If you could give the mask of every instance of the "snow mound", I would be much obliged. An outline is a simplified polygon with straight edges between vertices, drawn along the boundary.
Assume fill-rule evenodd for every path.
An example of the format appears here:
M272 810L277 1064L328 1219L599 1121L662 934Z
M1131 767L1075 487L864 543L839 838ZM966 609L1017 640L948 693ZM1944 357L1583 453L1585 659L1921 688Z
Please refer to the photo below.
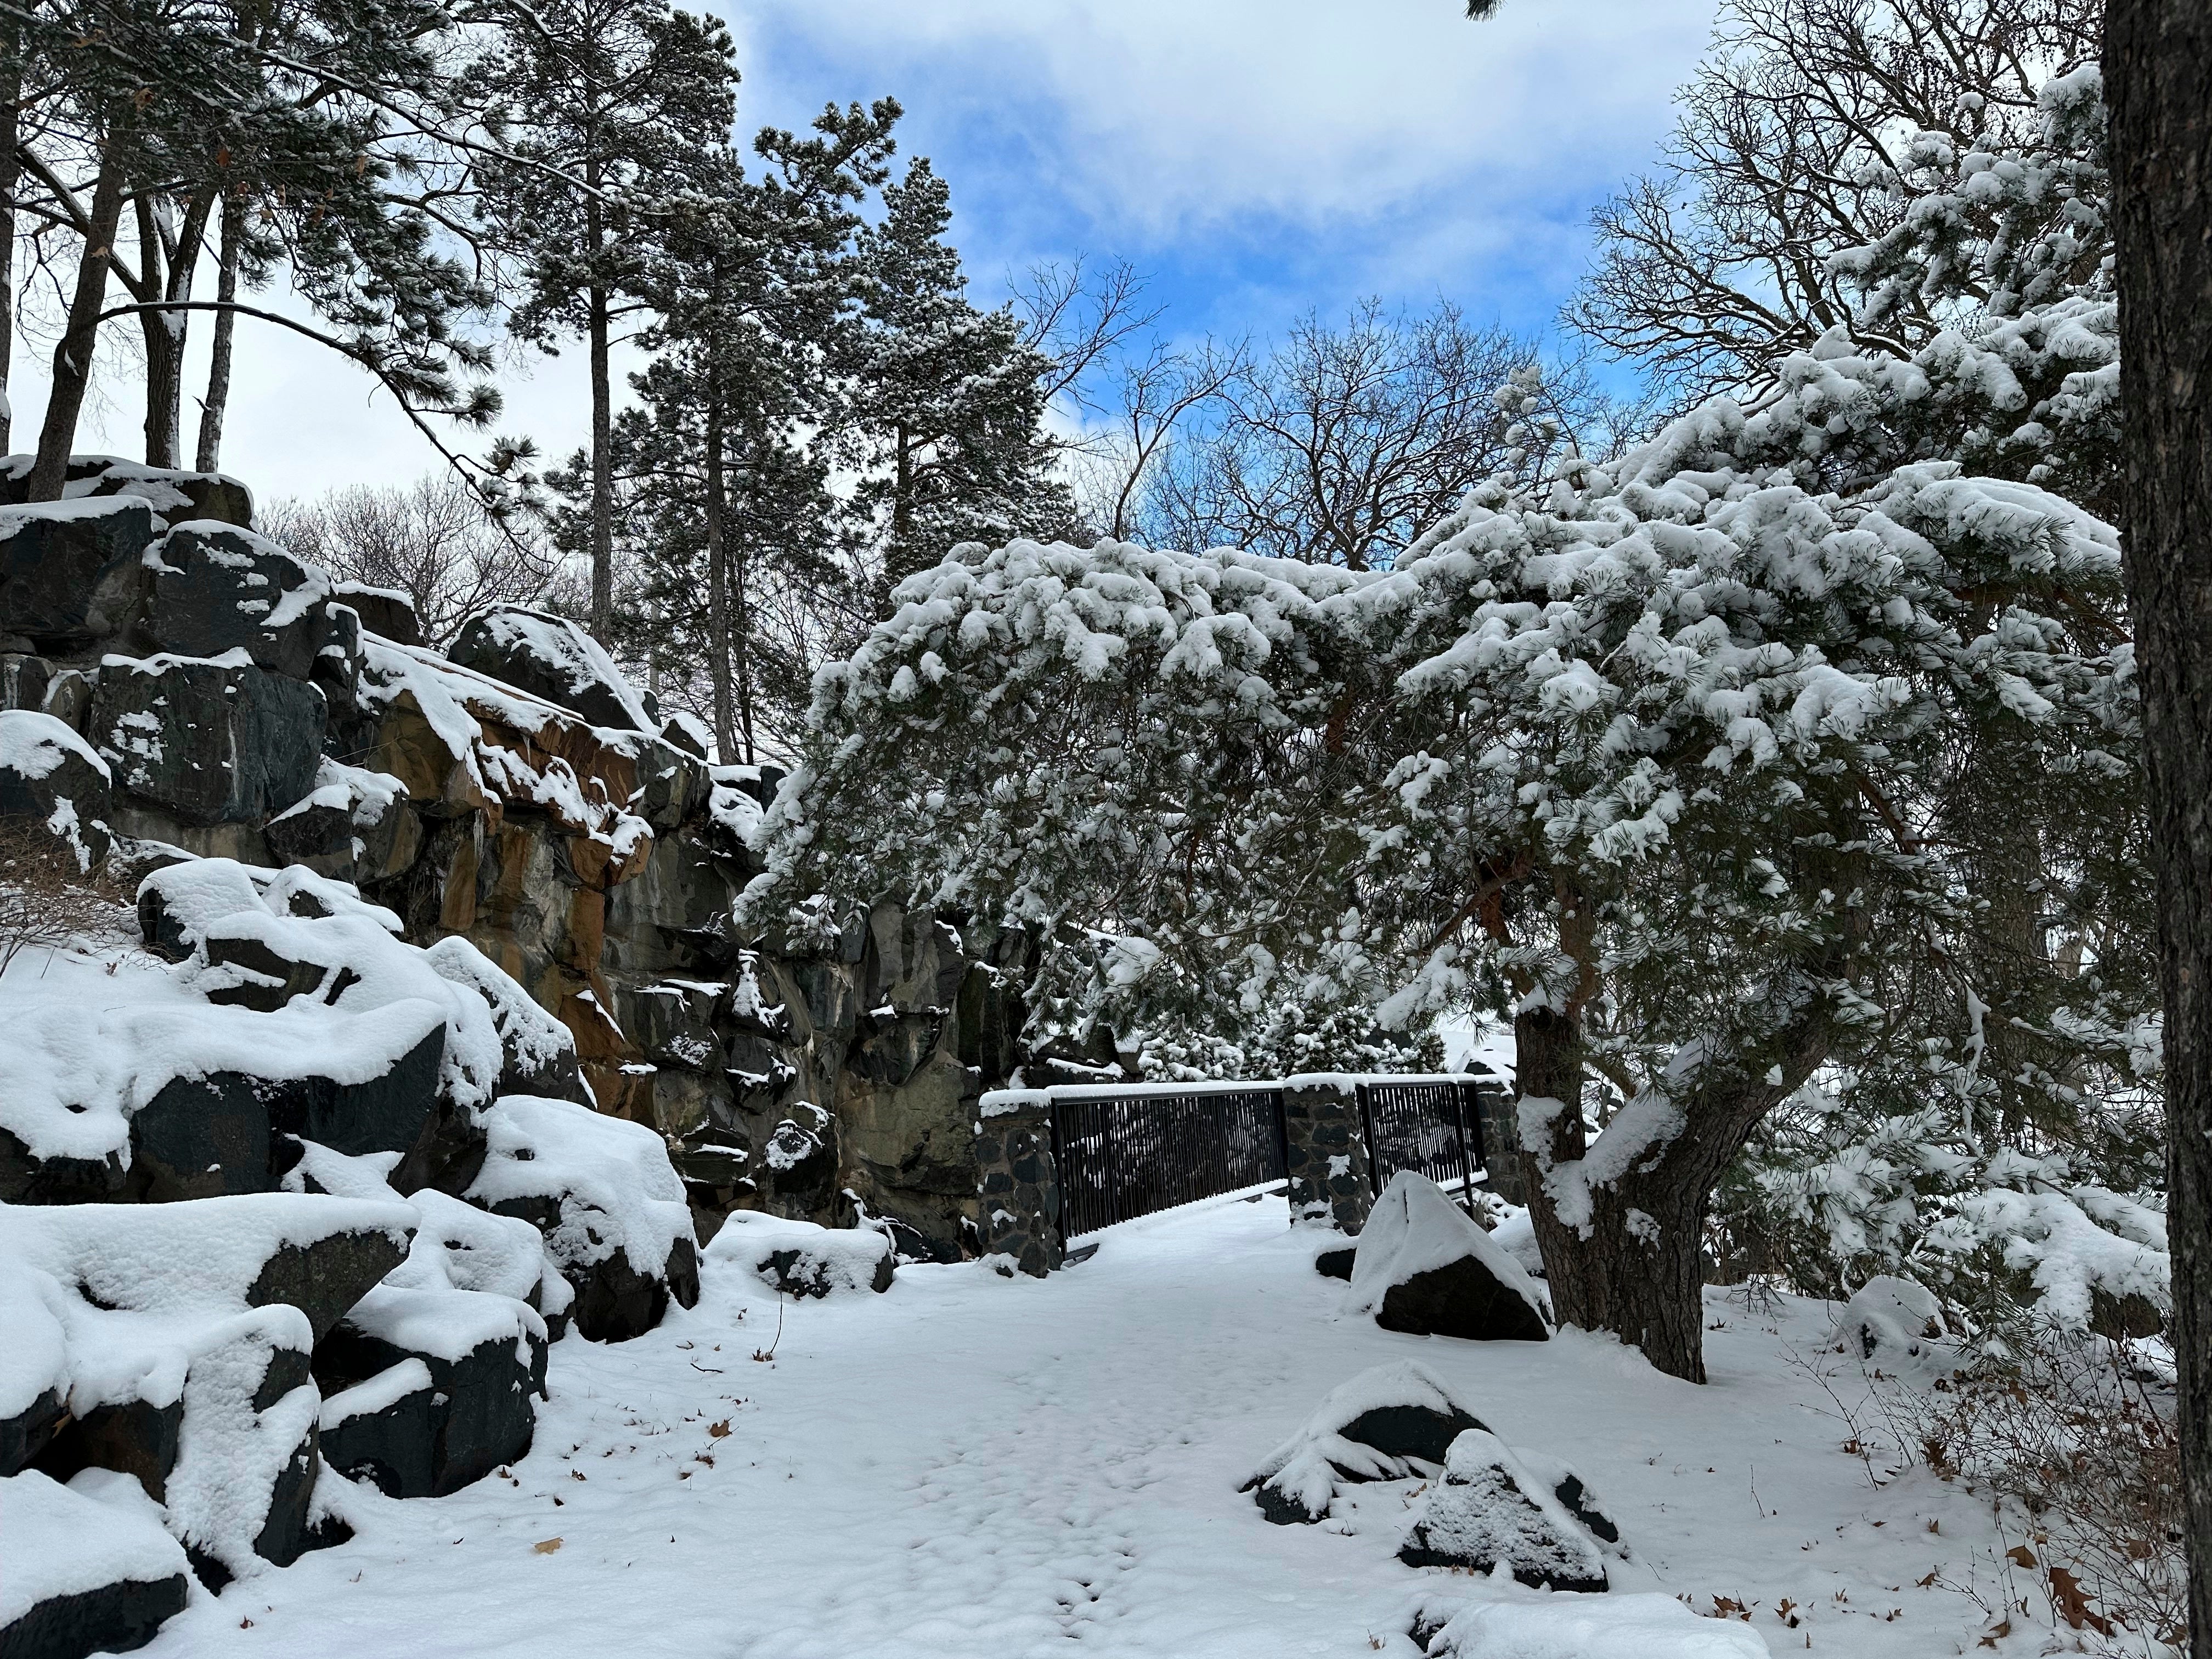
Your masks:
M94 1592L124 1581L149 1583L176 1578L175 1609L183 1607L187 1561L182 1549L146 1509L102 1500L33 1470L0 1479L0 1514L6 1517L0 1540L0 1631L13 1626L42 1601Z
M1481 1427L1480 1420L1427 1368L1409 1360L1363 1370L1333 1391L1296 1433L1271 1453L1245 1484L1270 1520L1281 1523L1315 1522L1328 1515L1340 1482L1387 1481L1435 1471L1462 1433Z
M1863 1359L1872 1359L1885 1350L1909 1357L1918 1357L1929 1342L1948 1334L1940 1301L1930 1291L1911 1279L1893 1275L1877 1275L1863 1285L1844 1307L1838 1326L1844 1342Z
M1505 1601L1476 1603L1457 1613L1430 1644L1431 1659L1767 1659L1768 1646L1756 1633L1734 1622L1701 1618L1668 1595L1646 1593L1601 1600L1556 1595L1534 1602Z
M1609 1584L1602 1553L1595 1538L1547 1486L1487 1430L1470 1429L1455 1438L1446 1460L1443 1480L1431 1489L1399 1556L1410 1565L1464 1568L1485 1574L1503 1567L1522 1583L1557 1591L1603 1591Z
M836 1291L888 1291L895 1273L895 1249L890 1238L872 1229L830 1229L807 1222L741 1211L730 1213L703 1253L707 1261L739 1265L772 1288L799 1297L827 1297Z

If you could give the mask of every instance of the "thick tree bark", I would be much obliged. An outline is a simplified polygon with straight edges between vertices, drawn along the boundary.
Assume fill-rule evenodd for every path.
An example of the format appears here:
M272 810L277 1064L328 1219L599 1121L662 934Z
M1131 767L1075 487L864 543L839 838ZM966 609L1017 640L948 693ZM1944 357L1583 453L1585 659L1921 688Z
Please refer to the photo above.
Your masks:
M145 361L144 457L147 465L173 470L179 445L177 413L180 403L186 313L149 310L138 313ZM177 297L168 292L174 286L163 259L163 242L156 225L157 205L149 194L141 193L134 203L138 230L143 298Z
M723 414L720 386L710 370L705 424L705 526L708 566L709 657L717 759L727 765L737 753L736 726L730 654L731 640L726 520L726 489L722 455Z
M195 467L203 471L219 471L221 450L230 388L236 315L225 308L216 313L206 395L203 402L196 446ZM243 206L228 193L223 199L220 234L217 300L225 307L235 303L244 233Z
M2106 12L2104 66L2111 117L2125 448L2123 530L2144 717L2153 849L2159 878L2169 1146L2168 1213L2191 1611L2190 1650L2194 1659L2212 1659L2212 446L2205 437L2212 424L2212 9L2201 0L2112 0Z
M0 79L0 453L9 453L12 443L12 408L10 398L14 329L14 247L16 222L15 200L21 169L18 149L21 68ZM0 55L20 65L20 31L12 27L0 33Z
M124 174L119 161L111 154L103 155L89 212L88 233L82 250L67 324L54 351L52 386L35 460L27 489L27 500L35 501L61 499L78 421L91 375L100 315L103 308L113 248L124 204Z
M174 204L141 195L137 204L141 247L141 298L176 302L180 308L172 311L149 310L140 313L147 356L145 455L149 465L173 469L181 465L184 369L191 313L180 307L191 301L214 198L203 191L174 222L173 233L165 234Z
M610 357L612 296L605 284L594 280L586 294L591 413L591 571L590 632L604 643L611 630L612 613L612 514L611 393ZM603 213L597 197L592 195L586 203L586 235L594 262L603 252ZM596 148L586 158L586 183L596 191L601 179Z

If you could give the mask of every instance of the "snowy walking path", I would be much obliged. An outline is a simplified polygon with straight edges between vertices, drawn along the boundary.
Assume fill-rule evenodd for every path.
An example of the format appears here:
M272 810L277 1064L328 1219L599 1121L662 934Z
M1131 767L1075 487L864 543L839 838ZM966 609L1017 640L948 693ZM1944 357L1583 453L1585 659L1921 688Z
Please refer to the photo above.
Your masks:
M1989 1574L1994 1531L1974 1499L1918 1472L1875 1491L1815 1381L1785 1361L1785 1343L1811 1357L1827 1324L1819 1304L1759 1318L1715 1294L1708 1316L1711 1386L1699 1389L1655 1374L1632 1351L1573 1333L1547 1344L1472 1344L1395 1335L1340 1313L1345 1286L1318 1276L1273 1198L1179 1211L1115 1229L1095 1259L1043 1282L1001 1279L982 1267L903 1268L890 1292L787 1304L773 1364L751 1358L775 1336L777 1299L744 1275L713 1267L701 1305L636 1342L605 1348L570 1339L556 1349L533 1453L514 1470L444 1500L356 1499L356 1540L196 1602L145 1651L149 1656L345 1655L345 1659L660 1655L760 1659L1033 1656L1346 1656L1418 1651L1404 1633L1422 1595L1535 1597L1536 1592L1397 1563L1413 1483L1365 1487L1351 1517L1310 1527L1273 1527L1237 1486L1332 1387L1367 1365L1413 1356L1442 1375L1507 1440L1568 1459L1608 1503L1637 1556L1615 1588L1741 1601L1775 1653L1927 1656L1968 1650L1987 1621L1966 1596L1914 1583L1940 1562L1951 1579Z

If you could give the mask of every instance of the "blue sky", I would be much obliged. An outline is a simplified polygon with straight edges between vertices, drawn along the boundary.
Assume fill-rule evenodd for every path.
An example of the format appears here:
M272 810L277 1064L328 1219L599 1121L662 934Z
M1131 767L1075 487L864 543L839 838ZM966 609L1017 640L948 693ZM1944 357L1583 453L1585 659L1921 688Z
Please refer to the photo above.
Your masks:
M1672 122L1671 97L1708 40L1712 0L1509 0L1495 21L1466 22L1459 0L755 0L719 9L737 33L744 73L740 125L801 125L824 102L895 94L905 106L902 151L930 155L953 190L955 230L981 301L998 301L1007 273L1042 259L1124 257L1145 271L1175 333L1265 336L1310 307L1333 313L1367 294L1419 307L1449 296L1477 324L1544 329L1588 261L1589 208L1652 157ZM244 332L225 465L265 494L311 494L334 483L407 480L434 459L358 374L303 342ZM511 373L504 430L530 433L556 454L574 446L586 428L581 364L573 353ZM89 422L79 447L137 453L137 414L131 396ZM18 359L15 406L32 420L45 398L39 366Z

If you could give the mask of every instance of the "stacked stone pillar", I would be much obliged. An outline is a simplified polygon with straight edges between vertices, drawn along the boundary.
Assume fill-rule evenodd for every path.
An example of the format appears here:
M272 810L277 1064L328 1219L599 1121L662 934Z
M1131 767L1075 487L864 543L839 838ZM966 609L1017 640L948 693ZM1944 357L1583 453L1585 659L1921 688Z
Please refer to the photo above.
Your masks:
M1066 1253L1059 1224L1060 1197L1053 1146L1051 1097L1042 1091L1000 1091L983 1095L975 1127L978 1193L986 1255L1004 1257L1020 1272L1041 1278L1061 1266Z
M1352 1236L1362 1230L1373 1201L1368 1152L1356 1085L1352 1079L1322 1075L1292 1077L1283 1086L1283 1111L1289 1203L1293 1220L1326 1225Z

